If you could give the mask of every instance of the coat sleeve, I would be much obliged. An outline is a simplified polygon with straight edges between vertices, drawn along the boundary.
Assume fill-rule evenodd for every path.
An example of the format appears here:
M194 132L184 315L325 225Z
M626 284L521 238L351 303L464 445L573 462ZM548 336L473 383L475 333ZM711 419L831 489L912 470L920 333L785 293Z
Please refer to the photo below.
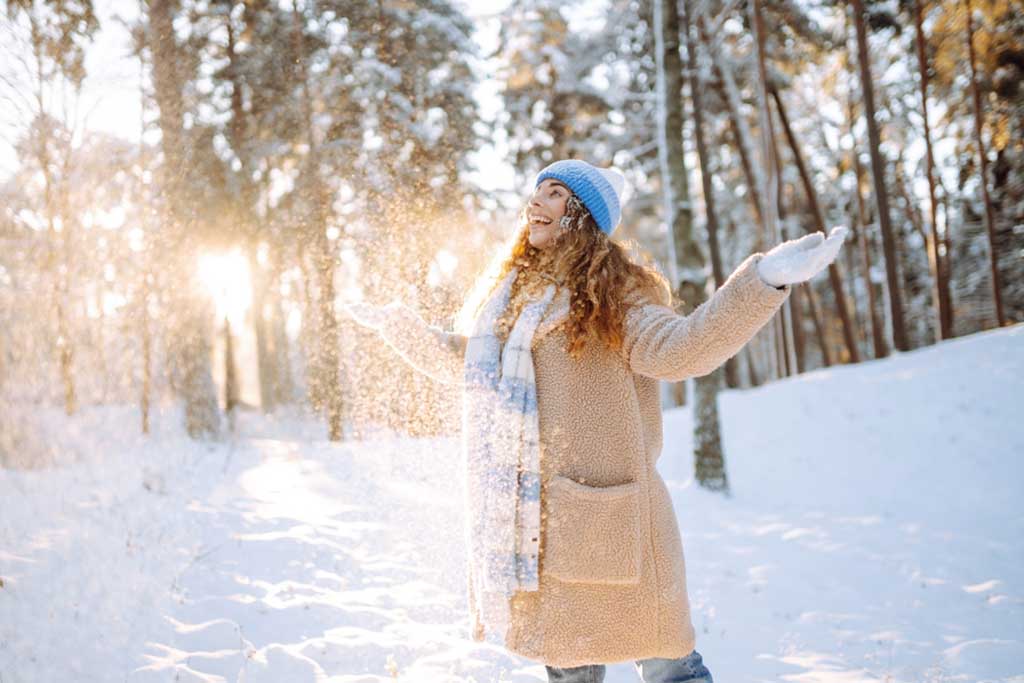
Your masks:
M379 332L382 337L407 363L420 372L437 381L449 384L456 384L462 381L464 351L466 346L466 336L447 332L436 326L428 324L413 310L402 304L392 304L384 308L387 314Z
M707 375L737 353L774 314L791 292L790 285L777 288L763 281L757 271L757 263L764 254L756 253L747 258L712 296L688 315L681 315L665 304L648 300L638 302L630 307L625 318L622 352L633 372L662 380L675 381Z

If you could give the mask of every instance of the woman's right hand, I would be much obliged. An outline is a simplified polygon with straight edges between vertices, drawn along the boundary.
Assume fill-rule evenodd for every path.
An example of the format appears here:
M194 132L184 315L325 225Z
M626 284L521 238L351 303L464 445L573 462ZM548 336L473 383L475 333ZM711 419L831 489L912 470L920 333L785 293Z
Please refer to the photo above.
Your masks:
M387 312L384 307L379 306L364 302L349 302L341 305L341 309L354 320L359 324L370 329L379 331L382 327L387 317Z
M422 373L440 382L459 385L463 376L463 362L466 338L461 335L447 332L425 322L419 314L397 298L386 305L380 306L364 302L349 302L341 304L340 309L360 325L373 330L409 364Z

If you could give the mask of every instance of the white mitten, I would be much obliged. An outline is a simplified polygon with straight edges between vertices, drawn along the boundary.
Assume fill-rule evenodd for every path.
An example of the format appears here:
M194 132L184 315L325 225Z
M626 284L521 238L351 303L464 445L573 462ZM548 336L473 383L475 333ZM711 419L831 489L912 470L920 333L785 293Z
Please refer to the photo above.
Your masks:
M845 227L840 226L833 229L827 239L820 231L797 239L786 241L767 252L758 262L758 273L765 282L776 287L808 281L828 266L836 257L843 243L847 231Z

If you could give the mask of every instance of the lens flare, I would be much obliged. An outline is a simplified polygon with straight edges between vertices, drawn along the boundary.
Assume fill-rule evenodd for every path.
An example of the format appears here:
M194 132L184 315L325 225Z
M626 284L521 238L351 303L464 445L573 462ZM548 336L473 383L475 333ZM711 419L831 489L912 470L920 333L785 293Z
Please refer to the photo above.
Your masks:
M201 255L198 262L198 277L216 303L218 320L223 320L226 316L236 330L243 322L251 304L251 283L248 263L241 253L237 250L223 253L208 252Z

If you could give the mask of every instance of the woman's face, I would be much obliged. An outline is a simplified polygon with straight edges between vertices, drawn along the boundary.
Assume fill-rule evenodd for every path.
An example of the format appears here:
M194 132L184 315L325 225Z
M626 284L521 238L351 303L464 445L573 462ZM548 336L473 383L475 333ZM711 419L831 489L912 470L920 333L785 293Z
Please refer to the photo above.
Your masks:
M552 244L557 233L561 230L560 220L566 211L566 203L570 195L570 189L557 179L548 178L538 185L529 200L527 207L527 214L530 244L536 248L544 249Z

